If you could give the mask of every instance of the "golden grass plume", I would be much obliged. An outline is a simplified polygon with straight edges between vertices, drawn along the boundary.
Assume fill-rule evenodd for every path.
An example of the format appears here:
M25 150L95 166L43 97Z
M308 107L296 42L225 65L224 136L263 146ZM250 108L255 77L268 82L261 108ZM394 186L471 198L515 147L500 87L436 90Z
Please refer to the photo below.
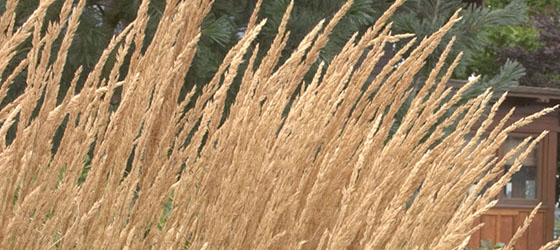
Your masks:
M349 0L331 20L319 22L284 62L279 61L289 35L286 26L293 3L288 9L272 45L261 62L255 59L259 47L253 43L266 20L258 20L258 5L249 22L247 33L228 53L213 79L204 86L201 95L195 100L193 91L177 105L180 90L195 54L202 20L212 7L209 0L183 1L169 0L154 38L145 51L141 51L147 20L148 0L142 1L136 20L110 42L79 93L73 94L80 71L76 73L70 89L59 105L56 100L64 64L85 1L64 1L59 22L50 24L45 35L40 34L46 9L53 1L42 1L39 7L21 27L14 28L14 11L17 1L11 0L0 22L0 72L4 72L18 45L30 36L33 46L27 56L6 79L1 79L0 98L4 98L15 77L26 69L27 86L24 93L0 110L0 246L9 249L296 249L450 249L462 246L473 230L474 222L496 202L492 199L521 164L521 160L482 196L476 195L499 174L492 170L505 163L493 154L506 139L507 133L551 111L545 110L510 126L498 125L484 140L479 140L490 124L504 96L492 106L490 114L477 130L474 124L482 118L493 94L489 91L459 106L460 96L474 81L455 93L445 86L456 64L445 67L443 62L452 45L452 40L422 87L418 89L408 111L394 132L397 112L412 93L415 77L448 30L460 19L457 12L439 31L424 39L414 48L412 40L394 56L372 80L369 73L381 58L385 44L410 36L390 34L391 24L386 21L403 1L397 0L379 20L359 38L353 36L329 65L321 64L310 82L303 82L328 40L329 33L352 4ZM238 74L241 78L241 85L228 117L221 123L227 91ZM58 149L52 154L52 137L64 119L68 121ZM110 111L110 96L122 85L122 100L116 111ZM118 70L133 45L128 74L120 82ZM107 78L102 77L102 71L112 51L117 51L116 62ZM535 139L528 139L511 154L524 150L523 158L545 133ZM49 62L52 45L59 35L64 40L53 64ZM16 122L15 139L8 146L3 139ZM91 167L84 180L84 161L90 153ZM32 113L44 92L44 101L35 117ZM464 146L464 137L476 130L474 138ZM360 65L356 64L368 46L369 51ZM455 105L458 111L449 116L447 111ZM444 132L448 126L457 126L451 133ZM287 115L282 115L287 105L291 107ZM467 193L475 183L475 192ZM185 111L190 101L195 104Z

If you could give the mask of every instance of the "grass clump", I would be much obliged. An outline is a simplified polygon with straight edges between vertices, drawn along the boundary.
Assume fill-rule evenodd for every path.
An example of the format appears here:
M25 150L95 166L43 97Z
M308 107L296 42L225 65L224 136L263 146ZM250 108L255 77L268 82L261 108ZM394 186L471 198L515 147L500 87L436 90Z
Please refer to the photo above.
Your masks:
M250 20L246 33L229 52L212 80L205 84L196 100L193 91L177 104L181 88L196 51L201 22L210 9L211 1L168 1L159 26L151 43L142 51L147 19L148 0L143 1L136 20L110 42L79 92L75 93L79 70L67 93L58 104L57 97L63 67L85 0L76 5L69 0L64 2L59 22L50 23L44 36L39 32L43 27L42 17L51 1L43 1L31 17L20 27L14 27L12 11L17 1L8 1L7 10L0 20L0 54L5 62L0 64L1 73L20 42L31 38L33 46L26 58L0 85L0 98L4 98L15 77L25 68L27 84L25 92L0 110L0 244L15 249L148 249L449 249L464 246L477 218L495 204L494 198L511 175L521 167L521 160L547 132L527 140L510 154L525 150L510 171L479 196L480 190L500 175L499 170L505 161L494 154L511 131L550 111L546 110L505 127L508 116L484 139L479 140L490 124L503 97L491 107L490 116L483 118L492 95L490 91L457 106L462 94L474 81L454 93L444 85L457 63L445 67L443 62L453 42L449 43L425 84L416 93L396 127L395 116L411 96L415 77L444 35L460 18L457 13L438 31L413 48L414 40L397 53L377 76L370 77L370 72L382 56L385 45L409 35L392 35L388 18L403 1L399 0L359 38L355 35L329 65L322 64L309 82L303 83L328 40L329 33L353 3L347 2L332 19L317 23L284 63L278 63L290 32L285 29L292 5L287 10L274 41L263 60L255 61L259 46L252 43L266 21L257 19L258 7ZM239 90L227 116L223 116L228 89L240 78ZM115 55L113 67L107 77L102 77L102 71L111 54ZM111 98L118 88L122 97L117 107L111 107ZM118 75L127 55L131 60L126 76ZM15 137L9 144L4 139L17 120ZM56 39L63 39L56 55L51 55L51 46ZM462 139L475 128L476 134L465 146ZM360 65L356 64L367 47L371 48ZM55 135L61 137L54 151L52 139ZM446 112L453 107L457 110L448 117ZM32 114L43 97L38 113ZM467 193L474 183L474 192Z

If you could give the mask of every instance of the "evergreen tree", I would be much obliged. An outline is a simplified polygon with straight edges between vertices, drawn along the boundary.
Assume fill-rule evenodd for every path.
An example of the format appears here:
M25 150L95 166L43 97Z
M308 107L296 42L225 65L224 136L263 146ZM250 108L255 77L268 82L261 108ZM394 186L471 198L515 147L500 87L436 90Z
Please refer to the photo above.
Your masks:
M71 45L64 71L59 96L59 101L64 96L72 78L77 69L82 67L82 73L81 78L78 82L78 91L80 88L88 73L92 70L103 50L113 36L119 32L135 18L141 0L88 0L86 5L80 18L80 24ZM16 9L16 14L15 29L22 25L37 7L40 0L20 0ZM10 94L3 100L1 105L4 105L21 94L26 84L25 76L27 72L22 72L17 80L10 88ZM56 0L48 9L41 33L46 31L49 22L57 20L63 0ZM9 64L12 70L24 58L31 47L31 42L29 39L18 48L18 56ZM156 16L157 4L150 4L150 14ZM52 51L55 53L59 50L60 42L60 37L54 44ZM9 69L4 75L11 73ZM5 4L5 0L0 1ZM162 1L153 1L156 3ZM153 23L154 29L156 23Z
M95 64L101 53L113 35L122 31L136 16L141 0L88 0L81 19L81 23L71 47L61 89L62 97L74 73L79 67L83 67L82 82ZM217 69L226 53L242 36L250 16L256 4L257 0L216 0L211 11L207 16L202 26L202 35L198 47L198 51L186 81L188 88L202 84L210 79ZM321 1L309 1L296 1L289 27L291 34L288 44L286 53L292 50L303 36L309 30L323 18L332 16L343 3L337 0ZM328 61L341 47L353 33L364 29L372 23L380 12L373 0L357 0L348 14L337 27L330 43L321 55L321 60ZM268 22L262 33L257 40L261 47L261 57L265 52L275 34L282 16L289 4L289 0L264 1L260 18L267 18ZM149 11L150 21L147 28L147 41L151 39L165 6L165 1L159 0L150 0ZM17 8L16 28L24 22L38 5L40 0L21 0ZM4 105L19 95L25 86L25 79L21 78L11 89L10 97L3 101ZM56 20L63 0L56 0L47 13L47 20ZM31 45L29 41L19 49L19 60L24 58ZM5 4L7 0L0 0L0 12ZM13 70L19 61L16 60L11 63ZM126 63L122 70L121 75L126 74Z
M393 18L394 22L394 30L398 33L414 33L419 41L427 35L432 33L442 26L455 11L462 7L462 20L454 26L444 39L448 41L454 36L456 40L447 63L451 63L453 59L459 52L463 53L462 59L455 71L453 77L459 79L466 79L475 74L483 74L481 79L466 96L474 96L490 88L499 93L505 91L510 87L518 84L518 80L524 75L524 68L518 63L514 61L503 62L495 72L479 72L473 69L472 64L476 63L475 56L483 51L491 31L503 28L509 25L515 25L525 22L527 7L523 0L514 0L500 8L491 9L471 3L473 1L447 0L409 0ZM429 57L425 69L433 69L439 52ZM442 52L446 43L442 43L436 51ZM404 44L402 42L397 45L397 49ZM428 74L424 70L423 75Z
M463 19L445 38L448 42L452 36L456 36L456 43L451 54L455 55L462 51L464 55L454 77L465 79L473 73L485 73L482 82L473 89L472 96L490 87L500 92L515 84L523 74L523 69L516 62L506 62L498 72L478 72L470 65L474 62L473 55L479 54L488 41L487 37L490 30L507 25L518 24L524 21L525 16L519 14L524 12L526 7L521 0L515 0L499 9L490 9L478 7L460 0L410 0L394 15L394 33L414 33L419 40L438 29L458 8L463 8ZM122 31L135 17L141 0L87 0L79 29L70 50L59 97L63 97L74 73L79 67L83 67L82 80L83 82L112 36ZM243 35L249 18L258 0L216 0L211 10L202 25L202 34L195 59L185 81L184 93L195 86L200 86L209 80L217 69L226 53ZM341 22L336 26L328 44L321 52L319 60L328 63L342 47L352 34L362 32L380 16L393 1L355 0L353 6ZM344 2L337 0L316 1L312 0L295 1L288 29L291 33L287 43L285 54L289 54L308 31L322 19L332 17ZM263 57L275 34L281 19L290 1L286 0L264 0L259 14L261 19L266 17L267 23L256 41L260 45L259 57ZM166 5L164 0L150 0L149 11L150 20L146 33L146 40L150 40ZM38 5L39 0L21 0L18 7L16 24L22 24ZM25 80L21 76L10 90L11 95L1 102L3 106L21 93L25 85ZM47 20L56 20L62 1L56 0L49 10ZM20 48L18 58L23 59L30 45L29 41L26 46ZM437 53L429 58L426 68L430 68L436 60ZM234 98L236 91L234 83L228 97ZM126 62L121 70L121 77L127 73ZM428 72L422 71L420 77L426 76ZM403 43L397 43L394 48L398 49ZM6 0L0 0L1 9ZM15 67L18 62L14 61L11 65ZM437 51L441 52L443 47L439 47Z
M518 25L512 25L499 29L491 30L488 43L486 43L482 52L475 56L476 60L472 65L474 70L486 74L490 74L496 71L496 67L492 66L512 58L520 62L527 70L527 74L520 81L522 85L532 86L551 87L558 88L560 85L560 65L558 61L560 50L560 12L558 11L560 7L560 1L556 0L538 0L527 2L529 9L529 19L525 22ZM488 8L500 8L505 5L509 1L499 0L487 0Z

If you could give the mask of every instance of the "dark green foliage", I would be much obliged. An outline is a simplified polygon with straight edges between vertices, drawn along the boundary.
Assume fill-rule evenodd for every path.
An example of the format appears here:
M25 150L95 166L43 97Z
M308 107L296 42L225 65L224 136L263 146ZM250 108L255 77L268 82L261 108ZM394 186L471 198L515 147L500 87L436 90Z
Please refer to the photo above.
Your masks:
M558 87L560 83L560 66L557 61L560 41L560 34L558 31L560 27L559 15L560 1L556 0L537 0L535 1L527 1L529 18L526 22L521 23L517 25L512 25L499 29L493 29L488 32L488 38L482 52L476 55L471 70L483 74L491 74L498 71L498 65L510 59L514 59L523 65L526 69L526 75L519 82L524 85L533 86ZM511 2L506 0L487 0L488 8L500 8Z
M433 55L429 57L428 63L419 77L427 76L427 69L433 67L446 43L453 35L457 39L451 54L450 60L462 50L464 53L463 59L456 72L455 77L464 79L473 73L480 73L472 66L474 55L481 54L488 40L489 31L505 25L518 24L525 20L525 15L519 15L527 9L522 0L515 0L499 9L485 9L466 4L459 0L409 0L393 17L394 33L414 33L420 40L439 29L458 8L465 8L462 12L463 20L452 29ZM83 72L78 84L77 91L81 89L84 81L113 35L117 34L135 19L141 0L88 0L80 21L81 21L69 51L58 96L59 103L65 95L76 70L82 66ZM216 0L210 12L202 23L201 36L195 57L186 78L179 101L183 99L186 92L194 88L200 93L202 85L211 79L221 63L226 53L244 34L247 24L256 4L257 0ZM331 33L328 43L321 52L317 64L321 61L328 64L352 35L357 32L359 37L390 5L393 1L355 0L351 8ZM281 62L295 49L303 37L322 19L330 19L340 8L345 1L335 0L316 1L312 0L295 1L288 27L290 34ZM262 31L255 41L260 47L257 62L264 56L272 42L282 18L290 2L289 0L265 0L259 13L259 20L266 18L267 22ZM491 87L498 91L502 91L515 84L523 74L522 68L514 62L507 62L501 67L501 71L489 72L483 76L482 81L469 92L469 96L474 96ZM149 21L146 30L145 49L153 37L159 21L165 8L165 1L150 0L148 13ZM21 25L37 6L39 0L22 0L17 9L17 24ZM15 83L11 86L9 96L1 103L4 105L20 95L25 87L25 72L22 73ZM239 79L235 79L228 93L223 120L228 116L229 107L236 95L239 85ZM56 0L47 13L47 20L53 21L57 19L63 0ZM12 70L26 55L31 45L29 40L19 49L17 58L10 66ZM116 51L113 51L103 72L105 76L114 63ZM121 79L127 74L128 57L120 70ZM120 91L115 96L109 97L114 105L118 107ZM60 40L53 45L53 56L59 48ZM404 114L407 110L406 102L399 112ZM397 50L403 44L396 43ZM40 102L36 111L41 108Z
M539 33L536 42L540 45L536 48L528 48L521 45L510 47L500 48L498 60L503 60L503 58L514 58L522 63L527 69L527 74L523 81L526 85L537 86L552 87L556 88L560 87L560 60L557 59L560 57L560 12L556 10L547 13L538 13L533 16L533 23Z
M449 40L453 34L457 39L452 55L456 55L460 51L464 51L463 61L457 69L456 77L465 78L469 76L473 54L477 54L484 46L487 30L505 25L517 24L523 21L524 16L518 14L524 11L525 6L521 0L516 0L500 9L485 9L468 6L460 0L445 1L435 0L409 0L394 17L395 33L415 33L420 39L440 28L458 8L463 7L463 21L454 28L445 39ZM58 100L62 100L70 81L78 67L83 66L83 73L78 85L78 90L112 36L118 33L136 17L136 12L140 4L141 0L88 0L76 35L70 49ZM185 92L208 81L217 69L226 53L243 35L249 18L256 4L257 0L216 0L211 11L204 21L202 27L202 34L197 53L186 79ZM321 52L319 60L328 63L354 32L362 32L374 22L388 7L392 1L355 0L354 4L332 33L329 43ZM295 2L288 28L291 33L284 55L286 55L296 47L306 33L323 18L331 18L342 5L344 1L334 0L321 1L305 0ZM257 40L261 47L259 57L263 56L275 35L283 15L290 1L286 0L269 0L264 2L258 17L267 19L267 23ZM150 17L145 40L150 41L165 7L165 1L151 0L148 13ZM37 6L39 0L22 0L17 9L17 23L21 25ZM54 5L49 9L47 19L52 21L58 18L57 14L62 4L63 0L56 0ZM13 87L12 96L20 95L25 85L25 78L21 77ZM234 98L237 86L234 82L228 99ZM432 67L436 60L437 53L428 60L428 67ZM23 59L28 48L21 48L19 58ZM127 73L126 62L121 69L121 77ZM435 52L442 52L443 45Z
M157 226L160 231L162 230L166 223L173 209L173 203L174 195L174 191L171 191L171 192L168 198L164 203L163 205L162 214L159 220L159 222Z
M499 9L482 8L471 4L466 4L458 0L445 1L435 0L409 0L394 17L394 29L399 33L415 33L419 40L438 30L458 8L463 8L461 13L462 19L445 37L443 42L439 45L434 54L429 57L425 69L433 68L440 54L451 37L456 36L456 41L446 63L450 63L459 52L463 52L462 60L454 72L454 78L465 79L474 74L484 73L482 80L474 88L478 94L490 87L498 89L516 84L523 71L521 67L515 62L510 62L494 72L481 72L474 70L472 64L476 62L475 56L483 51L487 42L490 31L512 25L520 24L526 20L525 12L527 8L523 0L514 0ZM508 75L509 72L515 72L520 74ZM398 43L399 48L404 43ZM424 76L428 73L424 70Z
M426 64L419 73L419 79L425 79L428 75L430 70L434 68L441 54L453 36L457 38L446 61L447 68L459 53L463 53L462 57L453 74L453 78L466 79L475 74L482 74L474 70L472 64L476 62L476 55L483 51L488 40L488 36L491 30L521 23L527 19L523 13L527 10L523 0L514 0L509 4L500 9L489 9L455 0L442 1L438 0L408 0L393 17L393 30L397 33L411 33L416 35L418 43L444 25L448 20L458 9L462 8L461 14L462 20L454 26L444 37L434 53L429 56ZM481 79L466 92L458 104L459 105L491 88L497 96L513 86L517 85L519 80L524 74L524 68L518 63L514 61L508 61L497 66L497 70L480 75ZM392 134L399 128L401 120L408 110L411 101L406 101L402 104L395 117L396 119L391 129ZM395 43L395 49L401 48L408 40ZM457 124L453 123L446 129L446 133L452 132ZM447 114L450 115L455 112L455 108L450 108ZM414 93L407 99L412 100ZM433 132L428 131L427 136ZM438 123L443 121L443 117Z
M519 64L513 61L507 60L500 68L497 75L493 76L483 75L481 83L477 86L482 89L492 88L496 95L501 95L511 87L511 82L516 82L525 75L525 69L519 66ZM479 94L477 90L471 89L465 93L464 98L466 99L473 98Z
M382 13L383 8L375 8L374 2L382 2L384 1L362 0L356 0L345 16L335 28L330 37L330 41L321 53L320 59L328 63L332 58L355 32L362 32L373 23L376 18ZM288 29L291 33L286 49L286 53L293 50L310 30L321 20L325 18L331 18L342 5L344 1L331 1L295 1L294 6L290 20L288 24ZM265 1L263 7L262 16L269 21L266 26L258 41L259 43L264 45L263 49L263 53L272 40L275 35L283 14L289 4L289 0L281 0L277 1Z
M59 170L57 178L55 185L54 189L55 188L56 189L58 188L60 183L62 180L65 173L67 169L67 166L65 165Z
M466 250L487 250L500 249L504 247L505 245L505 244L500 242L498 243L494 243L492 240L488 241L480 240L481 246L478 248L473 249L466 247Z
M88 155L87 155L84 161L84 165L82 169L82 171L79 178L78 179L77 185L79 186L85 182L86 178L88 173L91 168L91 157Z
M119 33L122 29L136 18L136 12L141 1L139 0L89 0L87 3L80 18L80 24L77 30L70 47L66 64L64 68L60 89L58 97L58 101L62 100L76 71L80 66L84 69L78 84L77 91L80 90L87 75L93 68L102 52L114 34ZM39 0L21 0L16 9L16 28L21 26L38 5ZM10 87L10 91L5 100L2 100L2 105L8 103L22 93L25 86L25 77L26 73L24 70ZM26 55L32 45L29 39L18 48L16 59L11 62L7 70L2 77L5 78ZM58 21L58 16L64 0L56 0L48 9L46 17L45 24L49 22ZM62 34L53 45L50 62L52 63L60 45ZM155 30L157 23L154 22L150 23L153 27L148 27L147 39L151 37L150 29ZM150 5L150 14L157 15L155 8L159 7L157 4ZM45 32L47 25L43 25L43 32ZM6 1L2 1L0 5L4 5ZM160 3L161 1L153 1Z
M69 120L69 115L67 114L55 132L53 137L52 140L52 146L51 153L52 155L56 154L65 131Z

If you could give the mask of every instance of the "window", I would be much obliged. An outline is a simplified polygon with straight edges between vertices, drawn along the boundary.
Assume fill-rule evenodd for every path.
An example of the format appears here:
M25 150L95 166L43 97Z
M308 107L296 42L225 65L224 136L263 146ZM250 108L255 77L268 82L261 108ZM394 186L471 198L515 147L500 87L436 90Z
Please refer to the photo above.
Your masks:
M499 200L499 205L509 205L520 204L533 205L539 202L541 198L540 191L540 177L542 169L540 165L541 164L542 141L529 153L522 163L521 169L513 175L509 182L504 187L502 193L498 195ZM514 150L528 135L513 134L508 137L497 154L501 157L505 156L510 150ZM503 168L504 173L508 171L514 163L516 158L526 150L522 149L518 153L511 158L507 160ZM473 134L469 134L464 138L465 144L473 138ZM495 182L489 182L480 193L483 193ZM483 136L478 140L481 141L487 138L487 136ZM470 193L474 187L474 184L469 191Z
M534 200L538 199L538 188L539 180L538 176L540 144L532 150L522 163L522 168L512 176L511 180L505 185L503 192L503 199L513 199ZM504 145L504 155L511 150L515 149L526 137L521 136L509 136ZM523 150L507 161L503 171L508 171L511 167L516 159L524 150Z

